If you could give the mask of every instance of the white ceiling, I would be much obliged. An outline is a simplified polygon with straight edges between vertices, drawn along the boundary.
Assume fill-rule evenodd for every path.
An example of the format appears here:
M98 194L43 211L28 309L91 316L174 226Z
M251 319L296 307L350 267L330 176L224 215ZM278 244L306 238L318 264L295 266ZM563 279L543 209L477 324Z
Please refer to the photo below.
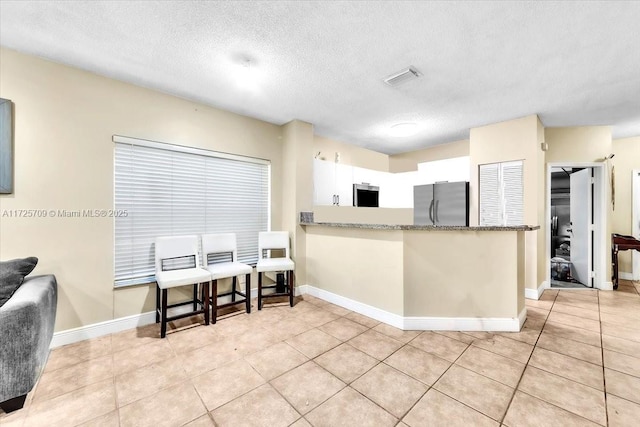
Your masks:
M316 2L294 1L201 2L189 1L1 1L0 6L0 44L6 47L277 124L297 119L313 123L316 134L390 154L415 150L468 137L470 128L538 113L545 126L612 125L614 138L640 135L640 2L551 2L418 2L402 1ZM381 79L412 64L423 74L421 78L392 89ZM387 135L391 124L415 120L421 129L414 137L394 138ZM239 87L237 77L247 59L257 80L254 88Z

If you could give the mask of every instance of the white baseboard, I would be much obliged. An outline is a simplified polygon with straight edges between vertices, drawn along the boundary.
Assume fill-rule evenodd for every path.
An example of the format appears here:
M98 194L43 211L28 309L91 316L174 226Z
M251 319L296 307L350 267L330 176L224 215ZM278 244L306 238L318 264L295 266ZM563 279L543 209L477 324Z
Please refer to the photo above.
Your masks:
M95 338L150 324L155 323L155 312L148 312L140 314L134 315L97 323L54 333L50 346L50 348L54 348L88 339ZM295 294L298 295L304 294L306 285L295 287ZM251 288L251 298L257 298L257 288ZM188 311L188 307L177 307L172 310L177 312L182 311Z
M519 331L526 318L526 307L517 318L501 318L425 317L405 317L382 310L310 285L305 285L300 287L303 294L308 294L372 318L403 330L440 330L463 331L495 331L514 332Z
M520 331L522 328L526 320L527 316L527 310L526 305L521 312L519 314L518 318L518 322L519 326L517 331Z
M310 285L304 285L304 293L324 300L337 305L398 328L403 329L404 327L404 319L403 317L357 301L344 297Z
M596 287L597 289L602 290L613 290L613 283L610 281L606 281L608 282L603 282L601 285Z
M404 330L430 330L453 331L473 331L518 332L521 328L519 318L445 318L423 317L404 317Z
M548 288L547 282L543 281L537 289L525 288L525 298L529 299L538 300L542 294L545 289Z
M147 312L141 314L124 317L67 330L54 333L50 346L50 348L54 348L88 339L95 338L114 333L154 323L155 321L155 312Z
M619 279L622 279L632 281L633 279L633 274L629 272L619 272Z

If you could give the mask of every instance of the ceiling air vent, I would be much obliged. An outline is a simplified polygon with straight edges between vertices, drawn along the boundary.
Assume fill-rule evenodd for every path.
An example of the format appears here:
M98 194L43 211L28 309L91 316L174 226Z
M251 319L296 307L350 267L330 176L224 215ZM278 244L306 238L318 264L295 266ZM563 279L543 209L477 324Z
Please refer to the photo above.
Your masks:
M387 85L395 87L405 82L416 79L422 75L419 71L412 66L409 67L391 75L385 78L384 81Z

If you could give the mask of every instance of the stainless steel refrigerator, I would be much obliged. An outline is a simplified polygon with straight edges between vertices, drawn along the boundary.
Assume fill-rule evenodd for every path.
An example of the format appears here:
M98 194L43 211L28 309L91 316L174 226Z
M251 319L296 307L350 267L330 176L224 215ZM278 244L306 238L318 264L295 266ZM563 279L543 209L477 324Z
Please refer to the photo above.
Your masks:
M414 186L414 225L457 226L468 226L469 222L469 210L468 206L469 194L469 182L442 182L440 183Z

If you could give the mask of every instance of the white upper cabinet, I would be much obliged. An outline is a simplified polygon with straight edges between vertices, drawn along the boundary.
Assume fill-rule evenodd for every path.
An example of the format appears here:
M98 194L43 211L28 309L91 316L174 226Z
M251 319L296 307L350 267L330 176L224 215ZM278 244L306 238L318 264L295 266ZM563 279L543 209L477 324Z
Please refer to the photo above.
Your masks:
M332 205L351 206L353 202L352 196L353 178L353 166L323 160L314 159L314 205Z
M378 171L359 167L353 167L353 183L358 184L365 183L374 186L381 186L384 178L385 172Z
M453 182L464 181L469 181L470 175L470 156L459 157L422 163L418 164L418 181L415 185L431 184L443 181Z
M335 163L331 162L314 159L314 181L313 179L314 187L314 205L331 205L335 204Z
M353 168L352 166L339 163L336 163L336 179L335 192L337 197L335 202L339 206L353 206Z

